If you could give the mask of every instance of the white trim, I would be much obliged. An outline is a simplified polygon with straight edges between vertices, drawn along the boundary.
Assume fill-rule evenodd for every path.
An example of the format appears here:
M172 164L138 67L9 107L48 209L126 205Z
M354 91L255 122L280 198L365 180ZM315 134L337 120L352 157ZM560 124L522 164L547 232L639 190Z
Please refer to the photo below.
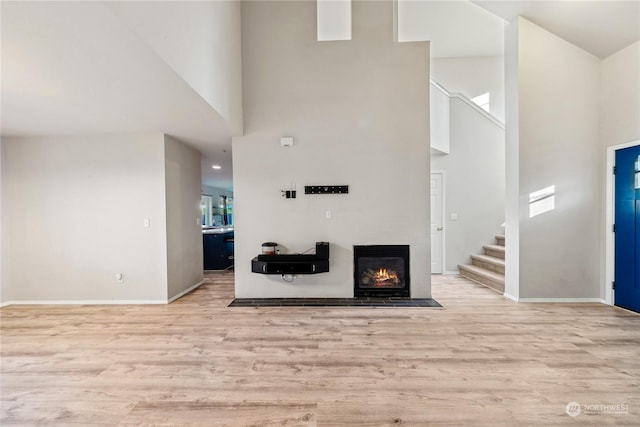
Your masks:
M186 289L174 296L168 299L167 303L170 303L180 298L185 295L194 290L200 286L204 283L204 280L201 280L201 281L197 283L189 288Z
M606 304L605 300L601 298L518 298L510 294L504 293L503 296L508 299L520 303L597 303Z
M451 93L439 83L436 81L432 79L430 79L430 84L434 86L437 89L444 94L449 97L451 97Z
M450 92L439 83L432 79L430 79L430 84L450 98L455 98L459 99L474 109L474 110L482 115L500 128L504 130L506 125L499 119L489 112L485 110L474 102L469 98L465 95L461 93L454 93Z
M442 178L441 181L442 186L441 187L441 211L442 224L441 243L441 256L442 272L445 272L446 262L446 237L445 239L446 229L445 225L446 223L446 215L445 217L446 209L445 210L446 202L446 170L432 170L429 174L440 174ZM437 274L444 274L442 273L434 273Z
M189 288L182 291L178 294L166 300L31 300L7 301L0 304L0 308L11 305L143 305L164 304L168 304L176 300L194 290L203 284L204 284L204 279Z
M21 300L17 301L8 301L1 304L0 307L3 307L11 305L139 305L162 304L167 304L167 300Z
M506 293L504 293L503 296L513 301L518 302L518 298L510 294Z
M622 149L640 145L640 140L635 140L620 145L612 146L607 148L606 174L606 195L605 252L605 283L603 284L605 292L604 304L614 305L614 292L612 288L612 283L614 279L614 273L615 252L613 227L614 219L615 193L614 189L615 183L615 178L613 174L613 168L615 160L615 151Z
M600 303L605 304L605 300L601 298L519 298L517 301L520 303Z
M441 274L444 275L458 275L460 274L459 270L455 270L451 271L448 270Z

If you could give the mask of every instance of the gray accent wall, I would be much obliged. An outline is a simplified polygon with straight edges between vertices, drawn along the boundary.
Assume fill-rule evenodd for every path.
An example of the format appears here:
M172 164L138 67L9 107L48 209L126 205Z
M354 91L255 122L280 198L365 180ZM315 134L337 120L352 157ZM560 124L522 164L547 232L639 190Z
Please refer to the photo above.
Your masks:
M380 244L411 244L411 284L413 297L430 297L429 176L429 47L428 42L398 43L393 42L392 2L353 2L353 37L351 41L317 42L315 28L316 2L243 2L243 80L245 136L233 140L235 219L236 297L353 297L353 245ZM330 241L330 273L298 277L290 284L278 277L250 273L250 262L265 241L277 241L284 252L301 252L313 247L316 241ZM349 185L349 195L304 195L304 185ZM284 199L279 191L294 187L299 195L296 199ZM280 147L282 136L294 137L294 147ZM331 211L332 219L326 219L326 211Z

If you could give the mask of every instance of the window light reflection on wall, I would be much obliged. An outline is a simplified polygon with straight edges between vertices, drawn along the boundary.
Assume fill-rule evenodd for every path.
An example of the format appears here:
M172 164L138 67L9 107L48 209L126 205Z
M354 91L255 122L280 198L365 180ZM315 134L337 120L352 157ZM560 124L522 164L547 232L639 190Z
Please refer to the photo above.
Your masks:
M640 189L640 157L639 155L634 165L634 189Z
M490 92L487 92L483 94L472 98L473 102L479 106L486 111L490 111Z
M555 207L555 185L553 185L531 193L530 192L529 199L529 217L531 218L546 212L553 210Z

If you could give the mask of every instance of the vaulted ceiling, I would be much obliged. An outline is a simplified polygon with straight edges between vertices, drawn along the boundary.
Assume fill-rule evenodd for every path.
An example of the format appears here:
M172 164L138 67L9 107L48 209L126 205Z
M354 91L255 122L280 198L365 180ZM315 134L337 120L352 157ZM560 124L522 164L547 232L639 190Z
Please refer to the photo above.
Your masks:
M470 0L475 4L509 22L519 16L523 17L600 58L604 58L616 52L640 39L640 0L591 0L587 1L575 0L566 0L550 1L546 0L528 1L523 0L509 1Z
M101 2L1 2L2 34L1 91L2 135L28 136L32 135L148 131L167 133L186 141L210 157L217 155L226 173L211 172L209 162L202 163L210 180L221 179L219 186L231 186L231 130L220 115L137 34ZM414 3L414 10L424 9L424 20L417 14L407 16L407 28L414 30L417 38L435 39L433 54L441 56L500 55L502 48L502 25L520 15L567 40L602 58L640 39L640 1L505 1L441 2L400 0L400 3Z

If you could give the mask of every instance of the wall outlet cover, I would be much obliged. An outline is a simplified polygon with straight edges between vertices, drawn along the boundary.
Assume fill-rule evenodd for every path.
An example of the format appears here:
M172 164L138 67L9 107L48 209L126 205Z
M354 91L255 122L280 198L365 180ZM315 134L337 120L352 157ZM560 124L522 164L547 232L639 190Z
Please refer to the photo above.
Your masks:
M280 145L284 147L289 147L293 146L294 142L294 141L293 137L281 137L280 141Z

